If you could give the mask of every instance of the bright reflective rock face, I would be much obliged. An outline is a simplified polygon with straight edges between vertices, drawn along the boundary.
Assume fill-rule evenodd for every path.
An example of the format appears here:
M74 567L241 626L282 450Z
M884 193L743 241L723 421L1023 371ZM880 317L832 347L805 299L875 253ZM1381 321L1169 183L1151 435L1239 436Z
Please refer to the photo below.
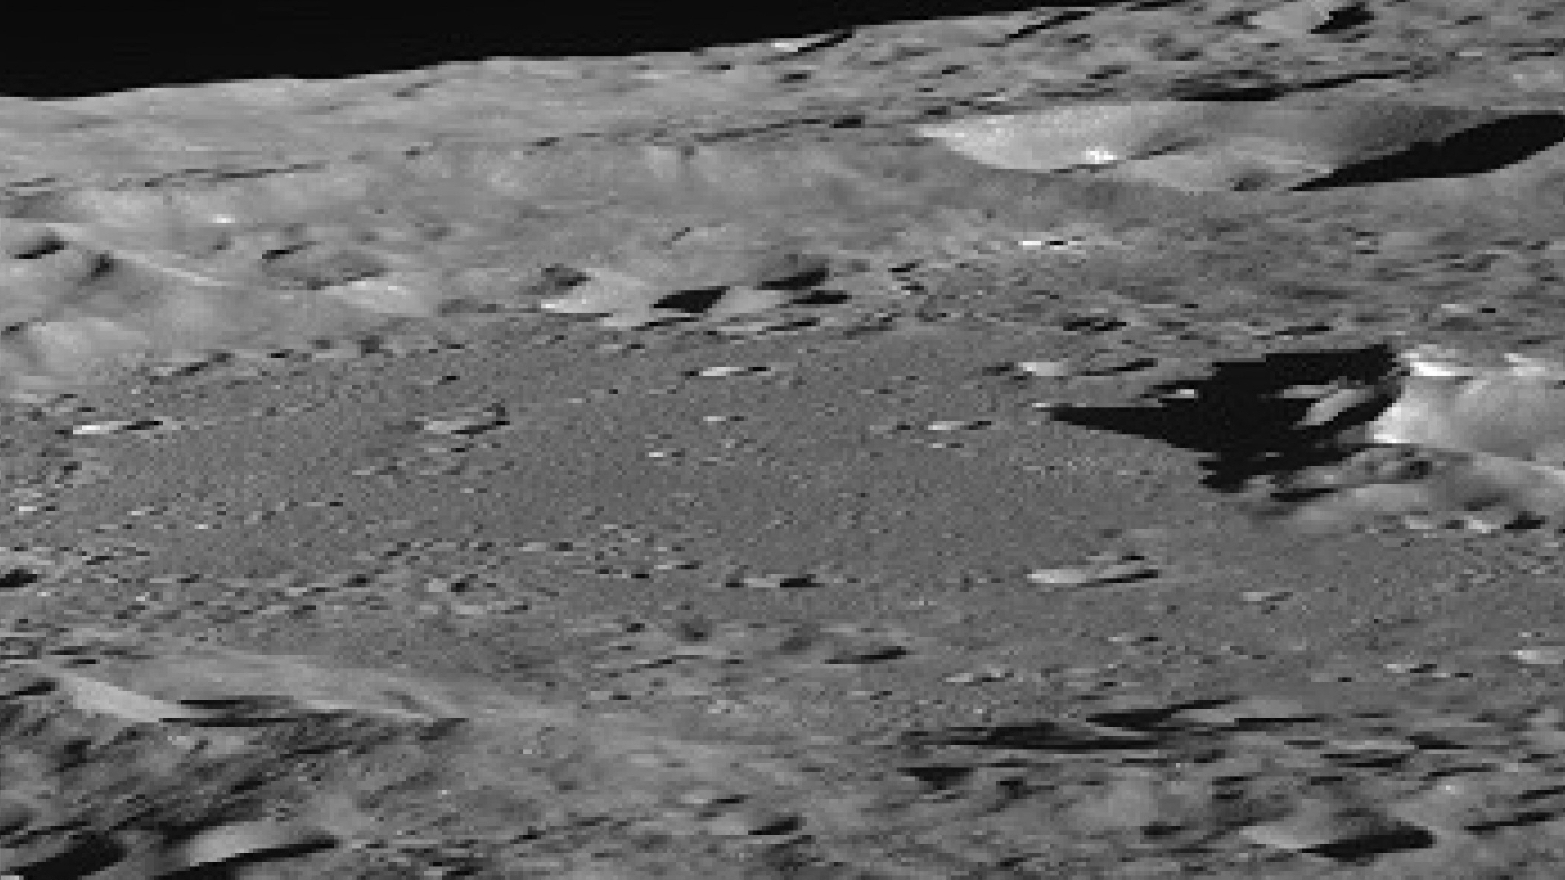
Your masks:
M1377 159L1439 142L1499 118L1485 111L1370 100L1322 102L1294 99L1269 102L1156 101L1070 105L1033 113L978 117L921 127L919 132L978 162L1014 170L1051 173L1099 165L1113 178L1142 181L1189 191L1223 191L1292 188Z
M1475 522L1507 524L1519 517L1554 518L1565 512L1565 367L1546 360L1507 354L1499 363L1488 363L1455 350L1423 346L1403 354L1404 374L1387 382L1389 404L1360 431L1373 446L1322 473L1321 487L1334 483L1340 490L1296 506L1288 515L1299 524L1329 527L1386 515L1476 517ZM1384 457L1390 448L1404 448L1412 458L1386 459L1389 468L1369 462L1370 457ZM1342 476L1356 470L1360 478Z

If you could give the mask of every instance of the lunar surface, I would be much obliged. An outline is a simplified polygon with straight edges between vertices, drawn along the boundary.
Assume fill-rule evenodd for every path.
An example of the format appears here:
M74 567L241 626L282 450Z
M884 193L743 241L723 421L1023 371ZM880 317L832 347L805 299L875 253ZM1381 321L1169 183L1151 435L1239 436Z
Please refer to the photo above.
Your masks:
M0 104L0 876L33 880L558 878L569 880L1006 880L1100 878L1554 878L1565 869L1565 42L1565 12L1550 2L1235 1L1038 8L622 56L497 57L346 77L221 80Z

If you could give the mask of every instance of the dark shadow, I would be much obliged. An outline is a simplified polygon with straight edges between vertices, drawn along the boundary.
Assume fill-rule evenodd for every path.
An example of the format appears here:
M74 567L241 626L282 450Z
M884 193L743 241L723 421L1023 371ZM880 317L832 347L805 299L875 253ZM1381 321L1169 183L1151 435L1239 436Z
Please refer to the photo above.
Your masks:
M760 289L790 291L802 291L823 283L831 276L831 267L824 264L802 264L792 267L792 272L785 269L779 271L775 277L755 285Z
M130 853L125 847L105 836L89 835L63 853L33 864L13 870L10 875L27 880L77 880L114 866Z
M1345 421L1368 420L1377 412L1350 411L1331 423L1311 428L1299 424L1313 401L1283 397L1280 393L1294 386L1327 384L1335 381L1374 382L1393 372L1398 366L1392 348L1381 344L1366 349L1273 354L1259 360L1218 363L1209 378L1158 385L1149 394L1157 403L1146 406L1062 407L1052 411L1056 422L1148 438L1209 455L1203 464L1210 473L1202 482L1209 488L1235 491L1256 475L1281 473L1340 460L1345 453L1336 441Z
M1023 723L954 727L928 731L909 731L898 736L898 744L908 746L967 746L998 749L1082 752L1148 748L1160 744L1157 738L1131 733L1097 732L1056 722L1041 721Z
M333 849L337 845L334 840L323 839L269 849L214 863L195 866L186 869L160 875L163 880L239 880L244 877L253 877L257 874L251 870L255 865L280 859L300 857Z
M1469 747L1458 738L1445 737L1431 731L1415 731L1406 735L1407 740L1421 750L1430 751L1464 751Z
M15 589L35 583L41 580L42 576L36 572L23 568L14 568L0 575L0 589Z
M653 308L679 311L694 315L704 314L719 305L732 289L727 286L685 289L663 296L653 303ZM795 305L820 306L838 304L852 300L850 295L826 291L817 291L789 298L786 304ZM760 289L781 289L764 287Z
M1465 827L1474 834L1485 834L1507 828L1518 828L1550 822L1560 818L1561 811L1553 809L1542 809L1521 812L1503 819L1480 822Z
M1231 74L1204 76L1198 74L1170 85L1168 95L1170 99L1240 102L1263 102L1279 100L1303 93L1335 89L1365 81L1396 78L1401 72L1369 73L1328 76L1305 81L1267 82L1242 85L1226 80L1232 78Z
M1090 17L1092 12L1085 9L1067 9L1050 17L1025 26L1007 35L1006 42L1012 42L1019 41L1078 20ZM1169 4L1183 2L1183 0L1157 0Z
M116 433L123 433L135 431L156 429L165 425L161 419L142 419L126 423L116 429ZM54 432L60 436L71 437L78 436L72 428L62 428Z
M695 314L704 313L716 305L730 290L725 286L714 287L683 289L667 295L654 302L653 307L660 309L671 309Z
M1281 725L1294 725L1319 720L1321 716L1292 713L1273 717L1247 710L1245 714L1220 722L1201 721L1177 717L1182 713L1193 710L1216 708L1229 705L1233 700L1226 698L1189 701L1160 706L1087 715L1085 720L1095 725L1148 734L1170 734L1178 732L1207 731L1218 728L1230 732L1258 731Z
M1345 167L1330 174L1293 187L1293 191L1315 191L1344 187L1369 185L1403 180L1456 177L1486 173L1512 165L1565 140L1565 114L1532 113L1496 121L1465 130L1439 141L1417 144L1401 152Z
M821 661L822 665L858 665L895 660L906 656L910 653L906 647L895 645L886 645L864 650L852 652L850 656L825 658Z
M1370 769L1390 771L1400 767L1404 767L1408 764L1407 756L1403 754L1396 754L1376 756L1372 755L1339 755L1333 755L1333 762L1339 766L1360 769Z
M851 301L853 296L845 293L826 291L812 291L792 300L792 305L815 306L838 305Z
M1556 785L1528 791L1518 795L1518 800L1525 803L1538 801L1551 800L1565 794L1565 786Z
M1333 11L1325 23L1313 29L1311 33L1324 35L1329 34L1339 34L1345 31L1372 23L1375 19L1375 15L1363 6L1354 4Z
M975 767L954 765L923 765L898 768L898 772L937 790L944 790L958 787L973 775Z
M44 680L21 685L14 690L0 691L0 696L6 699L11 699L50 695L58 690L58 685L51 681Z
M1108 315L1087 315L1067 318L1060 324L1061 329L1072 332L1091 333L1098 333L1111 332L1125 328L1130 325L1123 320Z
M207 713L212 716L184 722L192 726L210 727L233 726L261 726L298 721L309 712L296 701L286 697L265 695L257 696L186 699L179 701L180 705Z
M1098 725L1126 730L1148 733L1166 730L1170 719L1178 713L1189 710L1221 707L1229 703L1228 699L1206 699L1159 706L1092 714L1085 717L1088 722Z
M1346 840L1309 848L1305 852L1342 861L1356 862L1393 852L1426 848L1436 844L1436 837L1427 830L1411 826L1401 826L1378 833L1356 836Z

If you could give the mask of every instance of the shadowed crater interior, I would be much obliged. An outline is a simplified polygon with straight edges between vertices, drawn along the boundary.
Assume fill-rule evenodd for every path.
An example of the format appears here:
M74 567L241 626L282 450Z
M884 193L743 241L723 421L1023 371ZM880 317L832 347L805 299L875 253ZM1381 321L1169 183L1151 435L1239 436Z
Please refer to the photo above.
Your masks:
M1311 191L1394 182L1400 180L1457 177L1487 173L1518 163L1565 140L1565 114L1533 113L1506 118L1470 128L1438 141L1417 144L1406 150L1375 159L1349 165L1330 174L1292 187L1293 191Z

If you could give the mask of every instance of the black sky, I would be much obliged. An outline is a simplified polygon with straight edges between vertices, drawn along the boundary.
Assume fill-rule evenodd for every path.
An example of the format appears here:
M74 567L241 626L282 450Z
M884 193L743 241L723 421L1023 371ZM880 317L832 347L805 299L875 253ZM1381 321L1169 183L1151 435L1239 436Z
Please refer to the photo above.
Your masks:
M158 13L139 3L137 16L123 20L102 15L95 7L61 11L61 29L39 32L33 51L12 53L0 69L0 94L34 98L66 98L154 86L181 85L271 77L337 78L503 56L625 55L786 38L900 21L1009 12L1047 7L1052 4L978 2L973 0L811 3L774 3L739 0L713 3L603 2L514 2L385 4L373 15L354 5L350 13L321 2L306 10L290 12L269 4L203 4L198 13ZM13 42L27 35L13 31Z

